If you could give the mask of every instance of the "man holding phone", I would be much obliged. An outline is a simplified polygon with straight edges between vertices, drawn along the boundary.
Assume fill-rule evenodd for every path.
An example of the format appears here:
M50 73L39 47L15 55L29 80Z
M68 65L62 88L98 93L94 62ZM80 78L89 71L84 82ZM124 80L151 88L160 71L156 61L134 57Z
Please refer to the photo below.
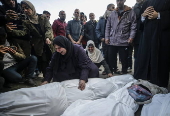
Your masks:
M5 27L6 25L7 24L16 25L16 28L19 30L23 29L22 23L24 22L22 21L26 19L26 17L23 18L23 12L20 4L16 2L18 1L16 0L1 0L2 6L0 6L0 26L1 26ZM14 39L20 46L24 52L24 53L26 56L26 57L30 56L31 52L30 41L30 35L28 34L22 37L13 36L11 33L7 33L8 35L7 39Z
M25 82L30 85L33 86L35 86L36 85L32 78L36 67L37 62L37 58L35 56L31 56L27 58L26 57L21 48L14 40L8 41L6 39L7 35L4 29L5 28L0 27L0 61L3 62L4 65L2 73L2 77L5 79L5 83L4 86L6 87L10 87L9 84L11 82L17 83L18 82L23 81L23 78L20 73L22 71L25 69L26 69L25 77L26 81Z

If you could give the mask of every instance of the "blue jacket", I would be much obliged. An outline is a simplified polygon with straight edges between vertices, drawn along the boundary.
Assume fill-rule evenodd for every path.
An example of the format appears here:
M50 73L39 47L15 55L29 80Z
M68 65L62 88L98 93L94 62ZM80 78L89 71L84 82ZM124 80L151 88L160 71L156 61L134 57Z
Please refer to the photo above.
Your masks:
M97 24L95 32L96 32L97 38L101 41L102 38L105 38L105 28L107 20L103 17L101 17Z

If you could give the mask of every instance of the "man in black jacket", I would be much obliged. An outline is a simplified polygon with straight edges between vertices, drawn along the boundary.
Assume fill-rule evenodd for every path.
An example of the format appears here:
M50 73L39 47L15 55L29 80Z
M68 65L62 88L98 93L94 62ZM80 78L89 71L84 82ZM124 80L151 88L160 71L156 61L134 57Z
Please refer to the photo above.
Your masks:
M110 4L107 6L107 10L106 10L104 15L101 17L100 18L97 24L96 28L95 32L96 30L96 33L98 40L102 42L102 49L104 56L105 59L108 65L109 65L108 61L108 57L107 48L108 45L105 44L105 29L107 21L107 19L111 13L115 8L115 5L114 4ZM105 75L106 73L104 70L102 74ZM117 61L114 62L117 64ZM112 67L110 66L109 66L110 68ZM115 71L114 73L116 73Z
M95 19L95 14L94 13L90 13L89 15L90 21L89 21L85 24L84 33L84 34L87 39L88 40L92 40L95 44L96 47L99 48L99 45L100 43L96 35L95 31L97 23L97 21Z
M133 9L136 14L137 19L136 17L137 21L137 30L136 35L134 39L134 59L135 57L134 66L134 71L136 68L136 62L138 50L140 40L142 37L142 32L141 17L141 12L143 4L145 1L146 0L136 0L136 3Z

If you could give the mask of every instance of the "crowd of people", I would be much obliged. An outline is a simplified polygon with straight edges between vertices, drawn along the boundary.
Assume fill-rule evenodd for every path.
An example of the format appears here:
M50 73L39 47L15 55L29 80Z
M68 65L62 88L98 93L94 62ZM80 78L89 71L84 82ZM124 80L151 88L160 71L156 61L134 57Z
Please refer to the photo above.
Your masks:
M75 9L73 13L74 16L72 20L65 22L66 16L66 12L63 10L59 11L59 18L55 20L51 26L49 21L51 14L47 11L43 11L43 14L38 14L35 7L30 1L22 0L21 3L17 3L17 0L1 0L2 5L0 7L0 87L10 87L10 83L15 83L24 82L32 86L37 86L33 79L40 73L43 73L42 85L52 82L59 82L72 79L80 79L79 86L80 91L85 89L85 83L88 82L88 78L94 78L99 77L99 69L102 64L104 68L102 74L111 77L115 74L125 74L129 73L134 65L134 78L147 80L162 87L168 87L170 56L170 38L170 0L136 0L136 3L133 8L125 5L126 0L116 0L117 5L109 4L103 16L101 16L99 20L95 20L95 13L89 13L89 21L87 21L87 16L78 9ZM118 59L118 55L122 66L122 70L119 70L117 65ZM133 50L134 52L134 64L133 62Z

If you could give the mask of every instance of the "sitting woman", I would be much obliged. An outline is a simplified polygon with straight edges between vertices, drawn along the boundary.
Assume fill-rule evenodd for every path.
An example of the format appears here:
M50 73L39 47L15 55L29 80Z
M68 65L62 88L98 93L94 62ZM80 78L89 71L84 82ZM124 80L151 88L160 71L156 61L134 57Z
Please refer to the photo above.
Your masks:
M88 80L88 78L92 78L100 76L99 75L99 71L96 65L89 59L84 50L80 45L74 44L66 38L63 36L58 36L53 40L54 47L56 51L53 55L50 63L49 67L47 67L45 79L44 79L45 81L41 85L49 83L51 80L59 82L66 80L75 79L80 79L79 85L78 89L83 90L85 89L85 84Z
M101 52L97 47L96 49L94 42L91 40L90 39L87 43L86 49L86 53L89 57L93 63L95 63L98 68L102 65L103 65L103 68L104 66L106 72L108 76L108 77L112 77L113 76L110 70L108 65L104 59Z

